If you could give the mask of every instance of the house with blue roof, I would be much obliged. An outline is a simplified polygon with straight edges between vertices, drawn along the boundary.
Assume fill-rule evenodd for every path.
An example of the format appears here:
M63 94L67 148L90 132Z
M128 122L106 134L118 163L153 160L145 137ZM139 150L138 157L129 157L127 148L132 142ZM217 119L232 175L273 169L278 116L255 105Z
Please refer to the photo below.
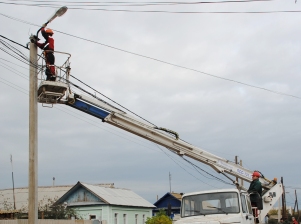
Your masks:
M179 214L180 214L181 205L181 201L183 193L180 193L168 192L156 202L153 204L157 207L154 209L153 210L153 215L156 215L157 212L162 209L166 211L166 215L167 213L173 220L174 215Z
M155 206L143 198L132 191L127 189L121 189L113 187L108 187L83 183L79 182L74 186L54 203L54 205L64 204L64 205L75 209L80 217L86 220L96 220L103 221L100 223L113 224L117 223L120 224L132 224L145 223L147 217L152 217L152 211Z

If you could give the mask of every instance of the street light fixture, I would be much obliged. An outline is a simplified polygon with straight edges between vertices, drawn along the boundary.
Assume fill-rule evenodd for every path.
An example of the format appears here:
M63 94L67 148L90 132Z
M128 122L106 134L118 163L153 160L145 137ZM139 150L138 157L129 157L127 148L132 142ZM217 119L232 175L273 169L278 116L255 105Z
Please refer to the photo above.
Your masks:
M47 24L54 20L56 17L60 17L65 14L65 12L69 9L65 6L64 6L60 8L59 8L52 17L48 20Z

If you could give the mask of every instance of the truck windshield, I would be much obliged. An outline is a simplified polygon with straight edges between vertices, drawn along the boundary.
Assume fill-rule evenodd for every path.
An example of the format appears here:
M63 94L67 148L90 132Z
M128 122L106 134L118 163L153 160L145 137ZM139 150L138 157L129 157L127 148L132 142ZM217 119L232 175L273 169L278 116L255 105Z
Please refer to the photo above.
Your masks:
M212 193L192 195L184 197L182 201L182 217L186 217L200 215L222 214L237 213L240 211L239 206L238 194L234 192L221 192L217 193Z

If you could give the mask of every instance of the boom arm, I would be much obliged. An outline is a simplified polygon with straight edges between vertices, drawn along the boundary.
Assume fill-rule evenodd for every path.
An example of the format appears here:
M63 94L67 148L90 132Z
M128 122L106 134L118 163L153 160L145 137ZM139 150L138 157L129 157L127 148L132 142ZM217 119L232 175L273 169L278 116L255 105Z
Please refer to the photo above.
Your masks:
M69 96L69 100L68 105L103 120L103 121L153 142L167 148L181 156L186 156L210 166L218 173L226 173L244 180L248 182L252 182L252 171L244 168L241 166L223 158L219 157L204 150L196 147L186 142L176 138L160 130L155 126L148 124L133 117L103 101L88 97L75 94L74 96ZM269 189L276 184L261 177L263 188Z

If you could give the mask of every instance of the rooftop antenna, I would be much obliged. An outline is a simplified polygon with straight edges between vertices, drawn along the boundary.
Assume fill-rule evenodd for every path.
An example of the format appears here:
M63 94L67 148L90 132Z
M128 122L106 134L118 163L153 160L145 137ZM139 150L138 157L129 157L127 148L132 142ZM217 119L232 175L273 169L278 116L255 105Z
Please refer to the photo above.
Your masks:
M170 194L171 192L171 173L169 171L169 180L170 190Z
M13 191L13 196L14 206L14 210L16 210L15 198L14 185L14 180L13 169L13 165L12 154L10 154L10 159L12 170L12 177Z

